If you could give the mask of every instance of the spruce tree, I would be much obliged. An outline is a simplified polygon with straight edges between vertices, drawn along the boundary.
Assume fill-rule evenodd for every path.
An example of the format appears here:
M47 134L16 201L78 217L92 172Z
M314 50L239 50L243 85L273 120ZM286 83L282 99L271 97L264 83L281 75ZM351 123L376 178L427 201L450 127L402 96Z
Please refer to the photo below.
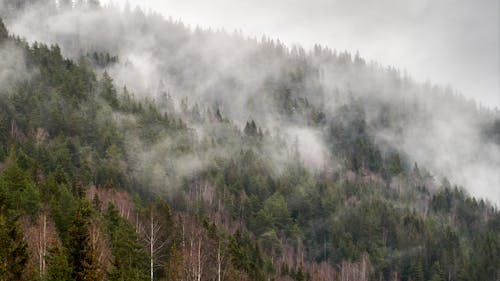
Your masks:
M109 104L112 108L117 109L119 105L119 101L118 99L117 92L113 84L113 80L112 79L106 71L105 71L102 78L100 82L101 86L101 97L105 99Z
M16 218L9 218L5 215L5 211L0 205L0 280L19 281L23 280L23 276L28 260L27 246L23 238L23 235L20 229Z
M0 17L0 43L7 39L8 37L8 32L4 24L2 19Z
M65 250L61 248L56 248L51 250L48 259L48 269L46 277L46 281L72 281L72 268L67 259L67 254Z
M431 268L431 281L444 281L443 274L443 272L439 263L439 262L436 261Z
M128 280L133 281L148 280L148 261L146 253L143 246L138 242L139 238L132 225L126 220L119 215L118 211L113 204L110 204L105 215L107 229L110 239L113 258L112 268L109 273L109 280Z
M73 268L73 278L77 281L97 281L102 280L102 272L99 266L96 253L94 253L90 243L90 239L89 226L92 214L90 204L83 198L75 214L74 219L69 231L70 235L69 249L70 253L70 261Z

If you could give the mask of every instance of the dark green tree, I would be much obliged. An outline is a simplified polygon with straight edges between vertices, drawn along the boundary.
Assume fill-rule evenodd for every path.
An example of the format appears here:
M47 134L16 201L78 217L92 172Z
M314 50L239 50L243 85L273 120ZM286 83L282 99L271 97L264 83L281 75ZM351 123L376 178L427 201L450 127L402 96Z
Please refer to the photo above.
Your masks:
M2 206L0 201L0 280L5 281L9 280L18 281L23 280L23 275L25 271L28 260L27 246L23 238L23 235L16 219L14 218L9 218L5 215L5 211Z
M48 259L48 268L47 273L45 277L47 281L68 281L75 280L72 277L72 266L69 264L66 251L61 248L56 248L51 250Z
M0 43L1 43L8 38L8 32L4 24L2 19L0 17Z
M436 261L432 266L430 272L430 281L444 281L444 275L440 265L439 262Z
M119 105L119 102L116 90L112 79L106 71L105 71L102 78L100 82L100 91L101 97L105 99L109 104L112 108L117 109Z
M103 277L103 272L97 259L97 255L91 245L89 228L92 217L92 210L90 204L87 200L83 199L79 202L79 206L76 212L71 227L69 230L69 238L70 236L69 247L70 263L73 268L73 278L77 281L100 281Z
M113 204L109 204L105 217L107 228L110 238L112 254L114 258L112 263L112 267L109 272L109 280L123 281L128 280L135 281L148 280L148 260L147 255L142 244L138 242L139 238L133 226L119 215L118 211Z

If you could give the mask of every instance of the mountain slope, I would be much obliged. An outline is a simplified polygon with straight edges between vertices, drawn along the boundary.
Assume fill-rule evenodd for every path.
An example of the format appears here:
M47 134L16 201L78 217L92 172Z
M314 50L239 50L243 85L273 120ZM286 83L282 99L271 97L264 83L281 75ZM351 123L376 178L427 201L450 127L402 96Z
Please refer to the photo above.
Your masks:
M385 69L345 53L337 54L319 47L310 53L265 40L260 42L218 32L191 30L153 15L87 7L53 11L48 21L69 17L88 19L81 29L66 29L64 36L49 28L59 45L30 44L5 34L0 27L2 64L0 105L1 117L0 233L4 238L0 275L2 279L93 280L144 280L150 277L152 255L153 279L250 280L326 280L350 278L356 280L493 280L498 279L500 219L497 209L482 199L474 199L444 178L449 161L463 173L486 167L484 178L489 179L498 161L497 112L477 108L461 98L431 86L414 83L393 69ZM130 31L109 41L85 29L111 13L116 16L106 24L109 31L120 27ZM12 25L20 30L24 20L11 20ZM61 51L73 56L74 60L64 58ZM20 17L38 12L28 9ZM170 32L160 32L159 27L167 27Z

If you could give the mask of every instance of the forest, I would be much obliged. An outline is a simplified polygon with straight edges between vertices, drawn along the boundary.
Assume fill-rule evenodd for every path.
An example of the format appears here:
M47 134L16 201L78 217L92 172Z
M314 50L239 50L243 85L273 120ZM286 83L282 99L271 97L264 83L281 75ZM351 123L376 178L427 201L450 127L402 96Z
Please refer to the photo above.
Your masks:
M452 281L500 281L500 194L496 193L500 155L500 112L480 106L447 87L414 81L407 73L365 60L360 56L318 45L312 50L286 46L277 40L248 38L240 34L189 27L174 20L136 10L120 10L91 1L5 0L0 5L0 214L0 280L80 281L129 280L229 280L318 281L322 280ZM51 29L54 22L77 17L81 26ZM92 26L99 23L116 32L107 38ZM23 33L23 25L29 26L30 33ZM39 20L41 27L30 25Z

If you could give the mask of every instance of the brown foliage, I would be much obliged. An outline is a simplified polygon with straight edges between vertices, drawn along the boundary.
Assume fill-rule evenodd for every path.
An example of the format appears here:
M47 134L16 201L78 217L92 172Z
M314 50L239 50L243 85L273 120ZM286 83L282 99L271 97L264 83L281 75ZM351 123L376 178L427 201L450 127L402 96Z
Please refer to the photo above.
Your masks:
M48 215L44 212L41 212L34 222L28 217L23 217L22 221L22 225L25 241L27 242L29 255L29 262L32 268L35 268L40 278L46 275L45 274L47 269L47 257L50 249L60 247L61 243L56 230L54 223Z
M133 219L133 215L134 205L128 193L124 191L119 191L113 188L98 188L92 185L87 191L87 197L91 200L98 198L100 205L100 210L105 212L111 202L117 209L122 217L131 220Z

